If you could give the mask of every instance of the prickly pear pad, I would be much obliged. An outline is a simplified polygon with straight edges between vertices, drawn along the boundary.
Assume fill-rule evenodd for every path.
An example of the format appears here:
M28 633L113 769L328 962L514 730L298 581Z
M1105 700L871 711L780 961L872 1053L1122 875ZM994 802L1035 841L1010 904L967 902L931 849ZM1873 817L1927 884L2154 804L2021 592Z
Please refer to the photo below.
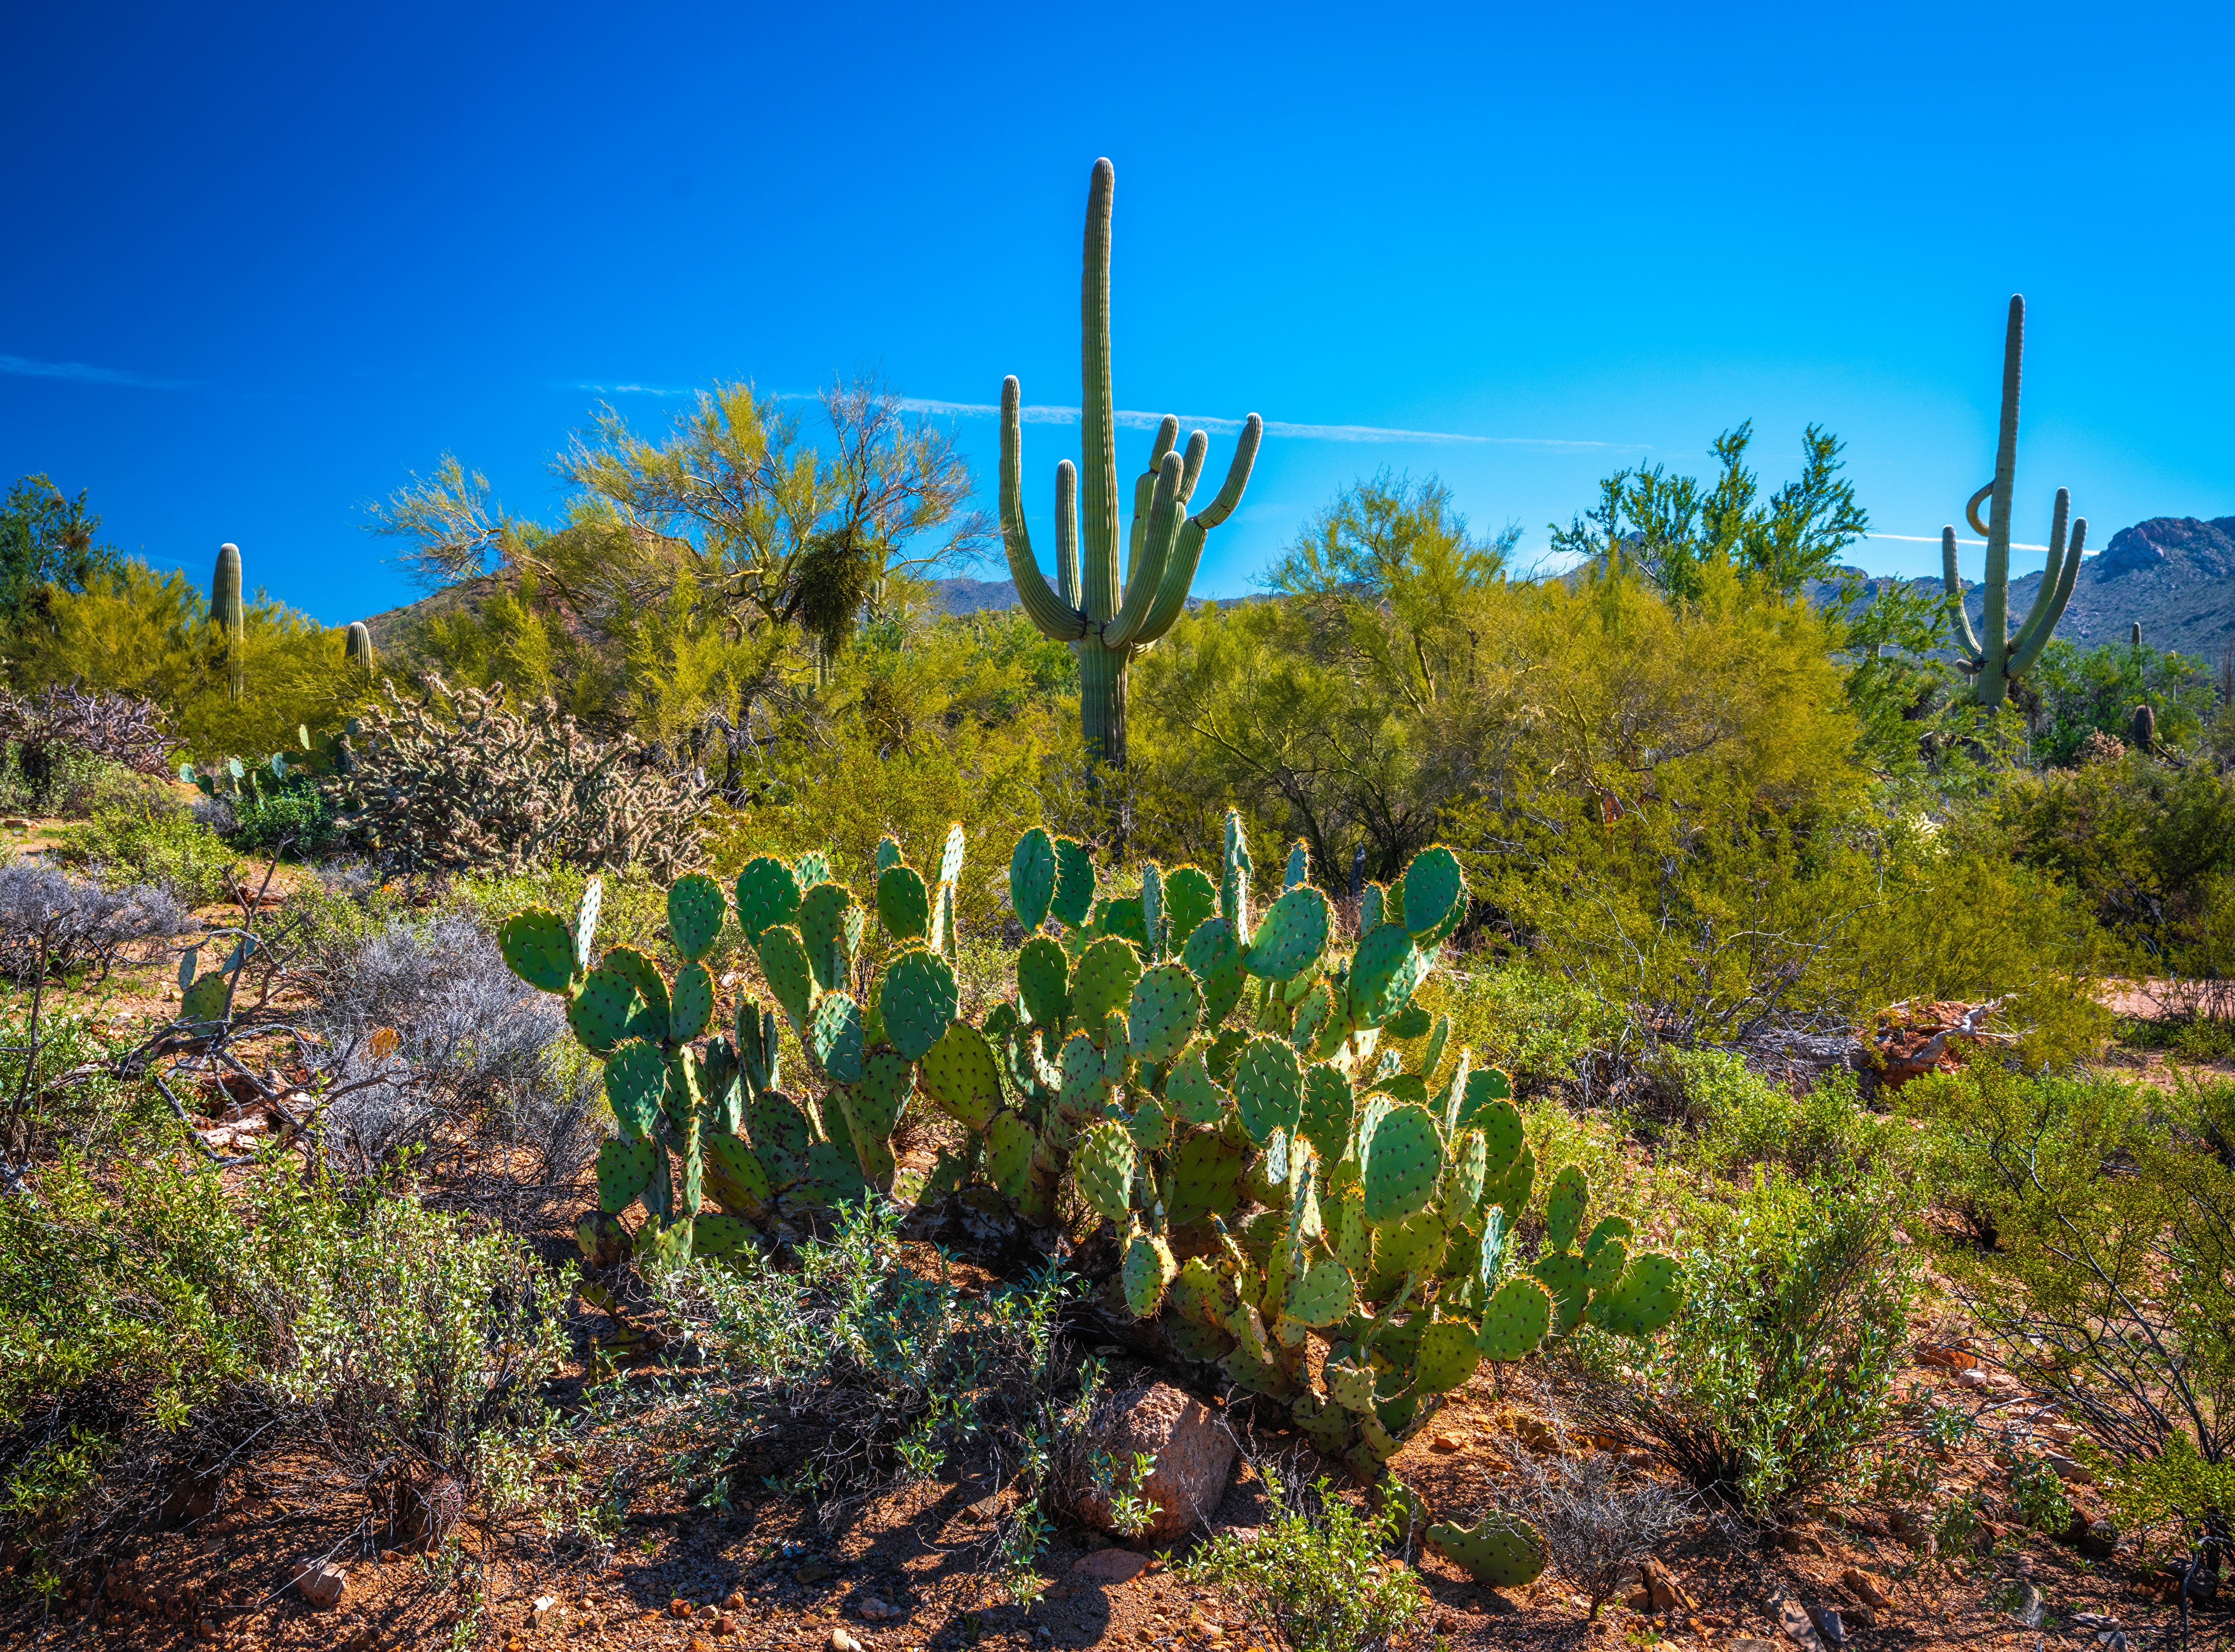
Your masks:
M1298 1132L1312 1144L1321 1158L1331 1164L1341 1159L1347 1151L1356 1105L1350 1082L1338 1067L1320 1062L1305 1070L1303 1098L1298 1122Z
M715 1135L706 1138L705 1174L707 1190L725 1211L750 1218L762 1217L773 1194L769 1176L761 1160L747 1143L733 1135Z
M993 1048L977 1029L959 1019L953 1022L922 1059L922 1085L936 1104L954 1119L973 1130L984 1130L1001 1101L999 1069Z
M860 1079L864 1032L859 1006L849 993L835 992L823 996L815 1009L807 1041L816 1060L833 1082L844 1086Z
M719 883L703 873L691 873L678 880L667 891L666 904L670 936L678 953L687 960L698 960L711 951L718 940L727 913L727 899Z
M1407 1102L1389 1109L1375 1124L1371 1139L1363 1144L1363 1183L1366 1219L1376 1225L1400 1222L1425 1208L1434 1193L1442 1169L1442 1146L1434 1120L1423 1106Z
M786 923L768 928L760 936L757 950L764 977L777 1004L796 1034L805 1037L815 992L814 974L806 947L798 932Z
M1325 895L1308 884L1288 888L1266 912L1246 956L1246 967L1250 974L1284 981L1315 962L1324 951L1329 934L1329 908Z
M1322 1253L1312 1258L1305 1269L1288 1279L1282 1307L1282 1317L1309 1327L1322 1328L1337 1323L1349 1314L1355 1303L1355 1288L1351 1274L1334 1256Z
M498 930L500 950L508 966L522 980L542 991L563 993L573 981L575 962L574 940L558 914L539 908L520 912L505 920Z
M1379 1026L1403 1008L1428 968L1429 958L1415 947L1410 935L1399 925L1385 922L1363 936L1353 957L1349 980L1352 1018L1359 1026Z
M1165 946L1175 950L1183 947L1197 928L1218 911L1217 888L1206 873L1193 866L1181 866L1163 875L1162 897L1165 915Z
M590 971L567 1005L568 1023L584 1046L597 1054L609 1052L624 1036L642 1003L632 980L619 972L601 964ZM203 979L222 980L213 975Z
M1146 971L1134 984L1128 1012L1129 1048L1133 1059L1161 1064L1180 1052L1196 1027L1202 1011L1202 993L1192 974L1183 965L1167 964Z
M672 987L668 1037L676 1043L686 1043L699 1037L711 1023L714 1007L714 982L703 964L691 960L678 968Z
M653 1174L659 1150L650 1140L619 1138L602 1143L597 1156L596 1172L601 1212L618 1216L642 1194Z
M1675 1258L1661 1252L1645 1252L1633 1258L1612 1289L1592 1304L1594 1321L1612 1333L1638 1338L1648 1337L1669 1324L1681 1307L1683 1294L1681 1270Z
M1216 1123L1229 1098L1209 1078L1204 1061L1204 1046L1198 1041L1189 1047L1167 1073L1163 1092L1183 1122L1198 1125Z
M1541 1345L1550 1328L1553 1305L1551 1296L1532 1278L1514 1278L1503 1284L1485 1306L1476 1345L1485 1358L1509 1362L1526 1357Z
M1233 932L1227 919L1209 918L1195 928L1183 950L1183 962L1196 976L1204 993L1203 1026L1213 1027L1222 1022L1239 1000L1248 979L1242 953L1233 942Z
M1415 855L1404 873L1402 901L1405 925L1419 947L1432 947L1452 933L1465 916L1467 903L1465 882L1458 858L1449 848L1436 844Z
M747 940L757 947L764 933L774 926L791 923L800 911L801 888L791 869L775 858L764 856L749 862L737 876L735 888L739 927Z
M1431 1324L1422 1334L1414 1361L1416 1389L1424 1393L1446 1393L1463 1386L1477 1367L1482 1354L1475 1344L1475 1328L1463 1320L1444 1320Z
M1055 891L1058 873L1057 853L1050 835L1043 829L1034 828L1019 837L1013 853L1009 872L1010 901L1020 926L1028 936L1037 933L1047 916Z
M1026 941L1019 950L1016 966L1019 998L1032 1024L1060 1030L1069 1014L1068 963L1059 942L1046 935L1035 935Z
M1428 1527L1428 1543L1476 1581L1497 1588L1518 1588L1542 1575L1550 1556L1541 1536L1529 1522L1517 1516L1493 1512L1470 1527L1441 1523Z
M1161 1304L1167 1286L1177 1273L1177 1265L1168 1245L1160 1237L1137 1233L1128 1245L1121 1269L1121 1283L1128 1308L1137 1318L1145 1318L1154 1314Z
M1570 1164L1555 1177L1546 1204L1546 1243L1551 1250L1563 1252L1573 1249L1589 1200L1587 1176L1579 1166Z
M1216 1130L1203 1130L1185 1136L1173 1154L1167 1179L1168 1219L1173 1229L1182 1228L1209 1216L1229 1216L1239 1204L1244 1150Z
M930 895L920 873L903 863L886 867L877 877L876 900L879 919L889 937L903 941L921 939L929 927L931 912Z
M1253 1037L1244 1047L1235 1070L1234 1092L1242 1124L1252 1139L1262 1146L1270 1140L1275 1131L1294 1132L1302 1105L1303 1075L1294 1048L1276 1038Z
M1563 1336L1572 1332L1581 1321L1589 1299L1589 1266L1579 1255L1555 1252L1539 1257L1530 1267L1530 1273L1552 1295L1555 1306L1552 1330Z
M577 912L573 933L574 973L578 975L587 972L592 964L593 941L602 907L602 879L593 875L587 882Z
M1136 1167L1135 1144L1125 1126L1106 1119L1090 1127L1081 1137L1072 1161L1079 1192L1099 1217L1113 1223L1124 1223L1131 1208L1131 1190Z
M640 1040L631 1040L616 1050L606 1064L604 1078L607 1100L626 1137L637 1140L650 1136L657 1125L666 1088L667 1071L665 1059L657 1046Z
M1098 1037L1104 1017L1113 1012L1123 1012L1128 1006L1134 985L1143 974L1140 958L1131 943L1120 936L1107 935L1093 942L1080 956L1071 982L1071 1017Z
M840 883L823 882L808 888L802 896L798 923L818 988L832 992L847 985L847 960L852 949L846 923L854 903L851 891Z
M959 991L952 968L940 954L913 948L902 953L888 966L879 1004L886 1034L904 1059L921 1060L943 1036L958 1013Z
M789 1185L804 1173L806 1158L810 1144L810 1131L807 1118L790 1098L777 1092L767 1092L755 1098L748 1108L748 1124L752 1146L771 1180L779 1186Z
M1026 1191L1037 1138L1031 1128L1015 1113L1005 1110L994 1114L986 1129L986 1171L996 1188L1013 1200L1020 1198Z
M1056 882L1050 909L1068 928L1084 927L1093 908L1096 872L1091 856L1084 845L1066 837L1055 841Z
M938 875L939 882L943 885L952 885L959 877L963 865L967 847L967 836L961 823L954 821L950 825L942 844Z
M1486 1153L1484 1136L1479 1129L1469 1128L1452 1137L1447 1150L1445 1176L1441 1192L1441 1203L1448 1218L1463 1223L1472 1216L1486 1178Z

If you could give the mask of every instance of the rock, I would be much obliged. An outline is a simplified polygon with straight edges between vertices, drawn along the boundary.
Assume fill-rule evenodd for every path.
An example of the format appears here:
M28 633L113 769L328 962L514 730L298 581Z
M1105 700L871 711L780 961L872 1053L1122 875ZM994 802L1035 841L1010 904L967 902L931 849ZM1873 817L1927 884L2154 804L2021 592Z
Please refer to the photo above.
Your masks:
M1799 1602L1789 1596L1779 1596L1773 1603L1772 1609L1784 1634L1808 1652L1825 1652L1825 1648L1809 1612Z
M1864 1604L1856 1604L1842 1609L1841 1615L1848 1628L1866 1631L1879 1627L1878 1612L1872 1608Z
M1842 1585L1868 1606L1881 1610L1890 1609L1892 1601L1881 1582L1871 1575L1851 1565L1843 1570L1840 1577Z
M1457 1452L1464 1449L1463 1442L1448 1432L1441 1432L1435 1435L1430 1442L1431 1450L1441 1453Z
M2029 1629L2040 1629L2046 1615L2046 1603L2039 1590L2030 1583L2020 1583L2011 1611Z
M834 1627L829 1632L826 1643L827 1652L863 1652L862 1643L842 1628Z
M855 1610L866 1621L882 1621L905 1616L904 1610L877 1596L873 1594L857 1596L852 1603Z
M672 1598L667 1608L668 1615L679 1619L687 1619L692 1616L695 1610L695 1603L687 1599L680 1596Z
M2093 1485L2095 1478L2088 1468L2069 1457L2055 1453L2045 1455L2044 1460L2060 1479L2068 1484Z
M1811 1606L1806 1609L1810 1618L1819 1636L1829 1646L1843 1646L1848 1638L1848 1633L1840 1611L1835 1609Z
M796 1568L794 1573L795 1580L803 1584L811 1584L828 1580L833 1574L832 1570L827 1563L819 1558L810 1558Z
M1648 1595L1652 1610L1657 1614L1696 1610L1695 1603L1682 1590L1664 1564L1657 1558L1648 1557L1641 1563L1639 1569L1644 1592Z
M1821 1538L1812 1533L1795 1528L1778 1529L1770 1535L1770 1541L1775 1548L1788 1553L1822 1557L1828 1552Z
M1208 1520L1224 1496L1235 1458L1235 1443L1213 1412L1176 1388L1158 1383L1111 1396L1098 1406L1065 1474L1065 1497L1076 1518L1093 1529L1117 1533L1111 1491L1130 1489L1148 1500L1154 1511L1145 1529L1118 1535L1154 1544L1168 1544ZM1154 1469L1141 1486L1107 1488L1095 1485L1091 1466L1098 1453L1123 1471L1137 1454L1153 1458Z
M341 1568L325 1561L305 1561L297 1570L292 1581L298 1595L314 1609L327 1610L338 1606L347 1596L348 1577Z
M743 1609L746 1603L741 1591L734 1590L722 1601L721 1605L726 1610L733 1613ZM586 1598L584 1605L590 1604Z
M540 1632L547 1626L559 1603L556 1596L545 1596L535 1598L531 1606L528 1621L532 1629Z
M1958 1386L1972 1392L1983 1393L1990 1392L1993 1386L1987 1373L1982 1370L1974 1367L1958 1370L1955 1379Z
M1727 1652L1783 1652L1775 1643L1754 1637L1744 1636L1734 1636L1727 1644Z
M737 1619L725 1612L716 1619L712 1630L718 1638L727 1638L736 1636L739 1631Z
M1650 1592L1641 1588L1625 1597L1624 1603L1629 1609L1642 1615L1650 1615L1654 1609Z
M2091 1559L2107 1559L2114 1553L2119 1539L2118 1529L2107 1518L2091 1522L2076 1512L2073 1522L2060 1537L2060 1541L2080 1550L2082 1555Z
M1081 1581L1111 1585L1122 1584L1139 1576L1150 1564L1147 1557L1124 1549L1113 1547L1098 1550L1083 1557L1071 1567L1070 1577Z

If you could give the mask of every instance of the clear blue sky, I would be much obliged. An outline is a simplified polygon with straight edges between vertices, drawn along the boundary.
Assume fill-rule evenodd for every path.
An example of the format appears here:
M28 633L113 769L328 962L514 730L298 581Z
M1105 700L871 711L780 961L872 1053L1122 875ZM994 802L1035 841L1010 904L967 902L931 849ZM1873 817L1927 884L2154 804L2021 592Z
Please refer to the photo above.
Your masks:
M0 269L0 470L88 488L115 542L203 577L220 540L242 545L250 580L337 624L410 594L361 510L449 450L489 474L514 510L555 515L548 460L609 385L678 390L737 377L783 393L868 366L927 401L990 405L1012 371L1032 403L1076 403L1078 231L1091 160L1117 163L1115 376L1121 408L1394 433L1360 440L1299 431L1269 438L1244 511L1213 540L1198 590L1242 591L1306 515L1377 466L1441 473L1478 526L1522 525L1524 554L1590 498L1596 478L1641 458L1700 467L1717 430L1751 416L1767 476L1782 475L1808 420L1836 430L1878 528L1930 540L1990 472L2002 305L2015 290L2031 305L2019 537L2041 539L2054 487L2067 484L2098 538L2141 516L2235 514L2235 153L2227 76L2235 36L2226 6L1209 7L640 6L121 7L12 5L0 19L0 158L8 229ZM1027 480L1043 523L1070 426L1027 428ZM1858 559L1884 571L1936 566L1935 546L1882 538ZM677 397L616 389L615 403L647 425L672 416ZM991 482L994 422L959 421L982 481Z

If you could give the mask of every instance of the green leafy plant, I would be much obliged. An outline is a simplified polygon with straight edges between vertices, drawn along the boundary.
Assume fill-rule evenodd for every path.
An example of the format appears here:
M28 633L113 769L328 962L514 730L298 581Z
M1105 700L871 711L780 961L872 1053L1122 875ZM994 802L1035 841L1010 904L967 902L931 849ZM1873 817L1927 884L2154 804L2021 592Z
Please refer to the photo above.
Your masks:
M1416 1574L1385 1555L1400 1537L1404 1518L1397 1501L1385 1502L1378 1512L1361 1513L1322 1478L1306 1489L1287 1489L1274 1474L1264 1479L1273 1512L1250 1540L1222 1531L1182 1564L1182 1577L1226 1591L1240 1601L1252 1622L1292 1652L1378 1652L1395 1642L1418 1618L1426 1603Z

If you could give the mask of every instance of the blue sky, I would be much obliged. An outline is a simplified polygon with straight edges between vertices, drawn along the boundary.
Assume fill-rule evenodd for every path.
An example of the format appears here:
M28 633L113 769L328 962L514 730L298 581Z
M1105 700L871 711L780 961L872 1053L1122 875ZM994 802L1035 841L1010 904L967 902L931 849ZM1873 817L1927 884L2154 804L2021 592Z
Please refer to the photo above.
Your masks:
M549 458L604 395L649 426L718 377L790 393L867 368L925 401L990 407L1010 371L1032 404L1076 403L1078 235L1088 167L1101 154L1117 163L1115 378L1121 408L1275 423L1243 511L1213 539L1197 590L1241 592L1304 519L1354 476L1384 467L1441 474L1482 528L1519 523L1525 557L1615 469L1642 460L1699 467L1716 431L1752 416L1766 476L1782 475L1811 419L1843 436L1860 495L1883 532L1857 559L1887 572L1937 567L1937 533L1990 473L2002 305L2014 290L2030 303L2019 537L2042 538L2054 488L2068 485L2098 541L2144 515L2234 514L2235 154L2225 74L2235 38L2226 7L1450 7L1196 9L830 6L10 7L0 19L0 156L10 231L0 267L0 469L86 488L124 548L204 574L220 540L242 545L251 580L336 624L410 595L362 510L448 450L488 474L515 511L557 515ZM1076 426L1029 426L1026 471L1045 551L1054 466ZM982 480L991 482L994 422L954 416Z

